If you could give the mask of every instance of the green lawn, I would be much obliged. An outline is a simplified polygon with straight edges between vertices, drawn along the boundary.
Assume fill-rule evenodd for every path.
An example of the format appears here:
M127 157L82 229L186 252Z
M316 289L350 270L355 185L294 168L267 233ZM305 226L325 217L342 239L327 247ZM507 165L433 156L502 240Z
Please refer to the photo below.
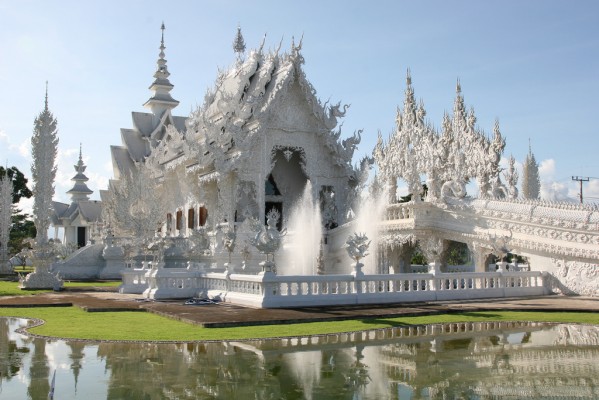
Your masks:
M15 296L24 295L22 296L33 295L43 293L52 292L52 290L20 290L18 282L4 281L0 281L0 296ZM123 282L119 281L102 281L100 282L65 282L64 286L65 288L78 287L115 287L119 286Z
M150 341L157 340L187 341L200 340L231 340L291 336L301 336L356 331L400 326L455 322L498 321L537 321L594 324L599 326L599 313L561 312L517 312L507 311L473 312L427 316L353 320L333 322L320 322L293 324L227 328L204 328L158 316L147 312L107 312L89 313L75 307L40 307L38 308L0 308L0 316L8 316L37 318L46 321L44 325L31 329L31 333L65 338Z

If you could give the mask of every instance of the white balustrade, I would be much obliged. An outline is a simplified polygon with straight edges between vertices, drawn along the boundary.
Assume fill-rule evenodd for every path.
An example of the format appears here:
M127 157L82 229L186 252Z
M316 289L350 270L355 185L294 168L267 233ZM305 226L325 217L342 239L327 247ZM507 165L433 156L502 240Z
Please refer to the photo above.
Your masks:
M278 276L273 274L259 275L208 273L202 271L176 268L159 268L152 270L128 270L123 273L123 288L137 288L126 293L141 293L138 288L143 285L146 289L145 295L155 299L205 296L227 302L265 308L315 306L362 304L375 304L506 297L543 295L550 293L545 283L545 274L537 271L513 271L480 273L468 272L444 273L416 273L369 275L355 277L350 275Z
M146 275L149 270L142 268L140 269L126 269L121 272L122 278L122 283L119 287L119 292L122 293L141 294L148 287L148 283Z

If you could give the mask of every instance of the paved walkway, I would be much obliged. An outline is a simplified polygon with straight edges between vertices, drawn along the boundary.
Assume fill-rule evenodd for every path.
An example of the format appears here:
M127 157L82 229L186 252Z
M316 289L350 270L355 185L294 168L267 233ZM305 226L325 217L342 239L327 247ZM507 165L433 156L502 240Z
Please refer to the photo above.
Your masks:
M406 303L386 305L315 307L296 309L257 309L222 303L205 305L185 305L183 301L145 301L141 295L120 294L110 289L91 288L87 290L68 290L56 293L39 294L34 296L0 297L0 307L68 306L73 305L91 312L114 311L149 311L168 317L207 327L240 326L267 324L275 324L369 318L386 318L400 316L427 315L441 313L462 311L501 310L546 311L582 311L599 312L599 298L558 296L553 296L442 302Z

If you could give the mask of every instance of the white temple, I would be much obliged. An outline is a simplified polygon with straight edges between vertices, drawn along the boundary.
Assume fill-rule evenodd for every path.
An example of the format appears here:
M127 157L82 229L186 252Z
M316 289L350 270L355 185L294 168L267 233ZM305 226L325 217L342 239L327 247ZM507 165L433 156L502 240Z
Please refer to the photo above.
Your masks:
M246 52L240 29L233 46L237 56L232 66L218 75L214 87L207 91L203 105L186 117L171 114L179 102L172 98L162 30L160 51L146 113L132 112L133 128L121 130L122 145L111 147L114 175L107 191L101 191L106 240L102 250L98 246L97 274L107 277L123 272L124 292L138 292L155 299L206 296L261 307L368 303L546 294L552 292L599 295L599 208L595 205L562 204L519 199L514 168L502 174L507 184L502 184L499 163L506 143L496 123L490 140L476 125L474 110L467 111L459 82L452 114L444 116L440 133L426 120L424 104L416 102L409 72L403 108L398 110L395 130L386 141L380 136L371 158L366 157L353 167L351 159L363 133L359 130L343 140L340 121L349 105L321 103L303 70L302 42L291 44L289 51L257 49ZM474 260L470 265L448 266L446 250L452 241L465 244ZM400 203L396 192L398 179L407 182L412 199ZM281 242L280 250L267 252L251 246L262 240ZM353 232L364 233L360 251L347 251ZM77 277L77 261L74 257L67 268L54 268L64 276ZM429 263L423 267L411 265L412 254L419 249ZM475 180L480 190L479 198L468 197L465 183ZM508 253L528 258L526 269L505 258ZM260 262L272 254L277 274ZM290 268L305 261L312 265L308 271ZM371 167L377 168L375 181L367 188ZM379 199L364 199L368 192ZM272 224L263 228L268 215Z
M93 231L101 221L102 206L100 201L90 200L89 196L94 192L85 183L90 179L84 174L86 167L83 161L81 148L78 162L74 167L77 174L71 179L75 185L66 193L71 195L71 204L53 201L54 212L51 218L52 224L55 230L54 238L57 238L59 228L63 228L63 237L61 242L66 245L71 245L78 249L85 246L93 239Z

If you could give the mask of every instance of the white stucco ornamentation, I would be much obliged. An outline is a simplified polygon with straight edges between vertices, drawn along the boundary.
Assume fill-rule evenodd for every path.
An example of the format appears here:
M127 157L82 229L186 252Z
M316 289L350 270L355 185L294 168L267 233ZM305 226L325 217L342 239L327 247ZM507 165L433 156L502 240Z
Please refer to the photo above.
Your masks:
M493 136L491 140L475 126L476 118L473 110L466 112L460 85L458 81L452 117L445 115L440 133L429 123L424 120L426 113L423 102L416 104L411 76L408 71L403 111L398 108L395 129L385 144L380 135L373 154L382 179L394 188L398 179L404 179L414 200L418 201L422 195L421 175L425 175L429 193L428 200L435 201L439 198L464 198L466 194L465 183L470 179L476 179L479 186L481 196L497 197L498 186L502 186L499 180L499 162L506 143L500 132L498 121L494 127Z
M63 284L62 280L47 270L54 257L52 245L48 243L48 230L53 209L52 199L54 192L54 180L56 175L57 167L55 163L58 143L57 128L57 122L48 107L48 96L46 91L45 105L44 109L34 121L34 131L31 141L33 163L31 167L32 173L34 200L33 210L35 227L37 232L33 249L33 264L36 270L28 275L25 279L20 282L20 287L24 289L40 289L44 288L57 290L61 288Z
M558 278L553 281L553 290L566 294L575 294L579 295L599 297L599 266L596 264L585 263L573 261L567 261L556 259L552 259L553 264L557 267L555 275Z

